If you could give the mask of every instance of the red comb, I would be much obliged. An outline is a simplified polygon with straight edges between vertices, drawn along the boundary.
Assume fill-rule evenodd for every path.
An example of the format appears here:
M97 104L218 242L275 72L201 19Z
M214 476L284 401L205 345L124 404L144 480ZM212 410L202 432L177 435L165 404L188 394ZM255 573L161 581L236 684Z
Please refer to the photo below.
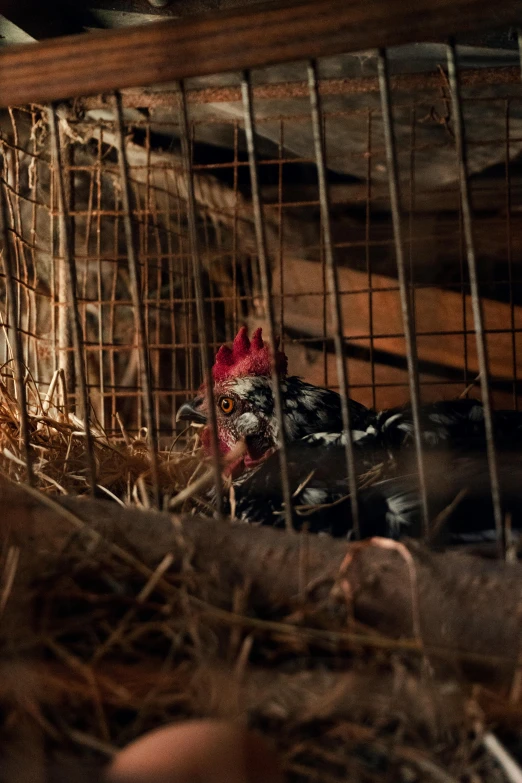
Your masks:
M212 371L214 381L223 381L229 379L253 375L258 376L271 376L271 366L270 347L262 340L262 329L258 328L253 334L250 342L246 327L242 327L234 339L232 349L224 345L218 351ZM283 352L276 350L275 360L279 376L285 376L287 372L287 357ZM278 339L276 345L280 344Z

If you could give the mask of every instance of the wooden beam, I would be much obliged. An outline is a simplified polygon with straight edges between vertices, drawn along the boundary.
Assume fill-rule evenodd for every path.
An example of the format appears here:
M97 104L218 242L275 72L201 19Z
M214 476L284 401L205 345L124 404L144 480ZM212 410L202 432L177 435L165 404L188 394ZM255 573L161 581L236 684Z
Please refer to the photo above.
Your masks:
M519 0L422 0L308 0L302 3L259 5L245 11L233 11L115 31L104 31L46 41L36 45L13 46L0 55L0 106L60 100L133 86L145 86L187 77L205 75L366 49L430 40L439 40L463 30L479 30L520 23L521 13Z
M474 376L478 374L478 367L470 295L431 286L415 289L416 341L419 362L438 367L442 376L445 368L463 369L466 353L468 372ZM397 280L393 277L372 273L371 307L372 318L370 323L370 297L367 273L339 266L339 289L345 293L342 298L344 337L367 349L373 333L372 345L375 350L397 356L405 356L402 314ZM321 263L288 257L284 261L285 327L298 333L320 338L324 333L322 308L323 272ZM496 380L510 380L522 370L518 355L514 356L511 331L512 307L508 304L483 297L482 302L490 371ZM513 306L513 319L516 342L519 346L522 333L522 307ZM273 293L276 297L280 294L278 269L273 277ZM513 361L517 359L517 373L514 372Z

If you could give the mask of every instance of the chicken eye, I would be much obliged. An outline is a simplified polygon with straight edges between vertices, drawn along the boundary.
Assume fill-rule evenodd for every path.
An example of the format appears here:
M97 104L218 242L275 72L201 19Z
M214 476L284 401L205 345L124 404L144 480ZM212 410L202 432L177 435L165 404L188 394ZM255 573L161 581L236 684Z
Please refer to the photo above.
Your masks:
M231 414L235 407L235 403L233 399L229 397L222 397L219 402L220 407L223 412L227 415Z

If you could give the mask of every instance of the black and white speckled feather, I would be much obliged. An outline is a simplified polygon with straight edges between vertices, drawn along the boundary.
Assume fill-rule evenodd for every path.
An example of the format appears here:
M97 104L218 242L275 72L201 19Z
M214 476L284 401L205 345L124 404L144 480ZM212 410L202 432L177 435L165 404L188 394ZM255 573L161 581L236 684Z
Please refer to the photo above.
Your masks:
M476 453L471 455L447 455L447 459L428 461L428 497L432 520L449 507L463 489L462 497L437 534L438 541L444 543L488 542L495 539L487 463L484 456ZM295 521L298 528L305 526L311 532L325 532L335 536L350 537L352 532L351 508L344 468L344 448L332 445L317 461L317 450L302 443L292 443L288 449L288 464L291 487L294 493ZM417 477L412 473L382 480L359 492L359 504L361 532L363 537L382 536L396 539L422 536L421 508ZM250 523L284 527L283 506L278 454L274 454L266 461L234 482L235 513L237 518ZM511 516L512 530L522 532L522 461L503 461L500 468L504 508Z
M427 450L440 447L454 451L480 449L485 447L485 436L484 415L482 403L476 400L464 399L432 403L421 406L420 417L422 440ZM353 428L352 439L359 449L380 448L392 454L403 448L414 445L414 430L411 406L407 405L374 413L368 410L359 429ZM501 449L520 448L522 444L522 413L515 411L493 411L493 419L496 445ZM317 432L303 439L308 445L327 447L345 445L346 435L341 432Z
M298 440L310 434L319 432L338 433L343 430L340 399L339 394L334 391L309 384L297 377L293 376L288 378L282 385L283 401L286 431L291 440ZM373 417L374 413L353 399L349 403L353 429L365 430L369 419Z
M229 460L227 469L234 478L233 487L234 501L229 505L239 519L259 524L283 526L282 499L278 449L282 440L275 411L269 356L258 329L250 343L244 329L238 333L232 350L221 348L213 369L219 449L224 454L231 453L240 441L246 446L236 461ZM286 377L286 356L279 354L285 435L288 446L288 466L297 522L313 531L345 536L351 532L351 510L347 493L345 441L347 435L343 432L340 397L336 392L309 384L295 376ZM448 527L453 537L492 536L492 518L484 456L486 443L483 406L478 401L465 399L433 403L420 407L420 427L425 454L435 454L439 474L430 473L428 480L432 518L455 498L464 487L468 493L467 499L458 504L458 514ZM406 406L375 412L350 399L349 403L356 474L360 476L380 463L394 466L378 483L360 491L361 534L397 537L420 534L420 507L413 455L414 433L411 406ZM496 447L503 452L510 452L514 460L522 444L522 413L502 410L493 414ZM208 399L203 389L194 401L183 406L178 413L179 418L204 424L208 422ZM519 489L522 485L521 467L517 473L518 485L502 496L516 524L520 517ZM465 453L483 461L476 475L470 474L462 460ZM208 425L202 431L202 442L208 454L212 454Z

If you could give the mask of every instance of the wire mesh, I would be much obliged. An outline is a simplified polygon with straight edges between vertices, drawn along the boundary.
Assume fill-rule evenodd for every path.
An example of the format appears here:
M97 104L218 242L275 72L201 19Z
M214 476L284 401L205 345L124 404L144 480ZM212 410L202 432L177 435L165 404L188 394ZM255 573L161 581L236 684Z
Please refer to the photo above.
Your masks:
M387 53L383 50L378 52L378 68L382 109L383 127L385 140L387 168L390 191L390 205L395 245L395 250L404 336L414 434L424 532L427 536L429 529L429 513L423 455L423 449L420 419L420 402L417 348L414 334L413 311L407 285L405 260L403 248L402 222L395 138L393 127L390 94Z
M462 218L471 291L473 319L476 335L476 347L479 366L480 384L484 409L484 419L494 518L497 532L500 555L505 557L506 549L506 533L503 520L497 462L495 450L494 433L490 395L489 368L484 330L484 323L477 272L477 263L473 230L471 205L468 178L467 148L464 128L461 99L457 71L456 47L453 42L448 45L448 72L451 89L455 137L459 170L459 182L461 190Z
M506 512L502 518L491 410L519 408L522 317L522 97L519 67L460 69L461 56L441 45L439 71L412 74L407 56L392 51L361 55L360 76L343 76L344 58L227 75L153 90L134 90L51 107L15 107L0 115L3 180L0 184L0 472L11 458L19 476L52 493L103 492L119 504L158 505L180 516L134 515L94 504L62 504L38 494L59 524L59 553L20 573L24 599L30 582L39 615L33 648L51 665L51 698L39 699L50 749L84 749L88 775L94 751L108 754L160 720L240 707L244 696L234 686L241 679L256 704L267 683L278 696L248 713L251 726L278 737L288 772L298 780L378 779L379 772L409 782L428 776L458 780L465 773L500 781L494 760L481 758L479 742L490 721L509 734L500 699L481 686L485 698L470 711L470 690L452 679L456 660L463 660L463 673L505 683L511 712L521 680L515 621L494 623L501 568L472 557L461 579L460 558L390 541L344 547L307 535L281 540L187 516L188 512L236 516L228 452L209 465L198 448L203 439L176 420L181 406L207 386L211 452L219 454L218 408L211 367L214 353L246 324L250 334L261 325L272 352L276 394L269 424L280 434L292 401L273 355L278 334L292 375L341 392L345 449L336 437L289 443L279 450L281 475L246 499L271 524L343 535L393 535L426 533L430 544L451 540L451 512L468 491L461 544L473 539L475 521L489 525L475 552L491 552L490 482L501 554L521 553L510 530L509 492L519 495L515 453L499 459ZM447 476L461 457L425 441L422 462L419 405L468 395L484 399L489 461L470 459L472 475ZM348 397L377 410L412 402L417 462L406 449L374 450L381 462L369 469L360 457L379 417L359 418ZM427 658L449 662L450 681L418 692L413 674L425 681ZM15 537L7 552L2 603L20 603L10 592L20 552ZM63 459L53 473L42 433L53 423ZM516 616L517 593L511 573L501 592ZM63 699L53 696L58 662L64 662ZM294 677L319 708L303 709ZM359 681L324 681L324 675L364 675ZM227 702L220 693L228 669L233 686ZM129 663L128 698L117 680ZM444 436L449 419L431 417ZM318 472L308 503L299 500ZM339 693L343 708L337 721L334 691ZM418 513L417 475L424 508ZM401 513L413 496L414 514ZM512 530L521 529L518 504ZM53 540L46 528L44 556Z
M317 65L313 61L308 64L308 75L313 129L318 181L322 237L324 246L324 255L328 284L327 289L330 301L338 380L341 399L341 408L343 428L346 441L346 464L350 496L353 530L356 538L360 537L357 482L356 477L351 420L348 402L349 388L348 370L344 360L343 341L343 321L339 291L339 282L336 263L333 252L324 142L321 118L321 108L317 86Z
M125 209L119 165L117 116L101 96L58 107L64 183L69 183L69 205L77 273L76 296L86 359L86 381L93 419L111 437L140 433L155 417L161 447L172 443L178 407L198 389L202 379L192 244L196 241L201 261L201 282L211 352L234 337L240 324L267 327L253 205L240 76L231 75L224 86L200 81L186 84L188 144L194 188L193 242L177 90L128 91L121 94L131 217L134 224L145 337L150 359L152 410L148 413L142 383L125 233ZM318 89L327 178L332 249L336 257L344 358L351 397L378 410L410 400L407 354L395 260L385 136L375 61L369 61L362 77L335 78L323 62L318 62ZM470 283L468 274L450 91L445 69L428 74L410 73L392 57L390 85L399 184L403 209L403 244L412 321L418 356L418 385L421 402L480 393ZM251 74L259 188L263 208L275 331L281 334L291 372L319 385L340 389L327 287L327 256L320 226L321 201L319 197L306 65ZM493 406L507 408L520 406L519 360L522 324L521 244L519 226L522 189L522 106L515 68L488 67L463 69L460 82L468 151L469 185L475 209L475 242ZM80 398L73 365L74 349L67 316L70 305L61 260L57 179L52 175L49 128L44 108L16 107L2 115L6 205L18 308L17 323L26 370L31 376L27 410L36 392L44 398L52 382L64 388L61 405L74 409ZM0 349L5 384L14 383L9 342L4 335ZM7 327L15 314L1 312L3 325Z

